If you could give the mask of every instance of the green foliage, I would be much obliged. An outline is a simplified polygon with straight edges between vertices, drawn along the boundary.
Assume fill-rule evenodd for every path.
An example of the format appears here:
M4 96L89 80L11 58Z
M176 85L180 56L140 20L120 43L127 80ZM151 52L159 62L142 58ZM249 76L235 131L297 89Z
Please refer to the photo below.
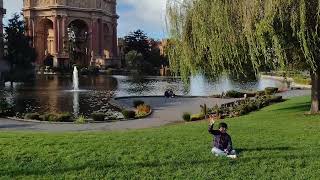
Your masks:
M293 0L263 0L259 1L245 0L224 1L218 0L183 0L178 2L175 0L167 0L167 8L168 24L171 42L168 54L171 66L175 73L179 73L184 77L201 72L208 76L214 77L225 73L230 74L232 73L243 74L252 68L256 72L260 70L262 66L268 66L269 69L279 68L280 69L287 69L292 67L314 71L319 65L319 60L320 39L317 38L319 33L320 7L319 1Z
M141 100L136 100L133 102L133 106L136 108L141 105L145 104L145 102Z
M125 48L124 49L125 56L126 66L132 69L136 69L137 70L141 73L152 74L158 74L158 71L154 71L155 68L160 69L158 68L162 65L167 65L168 63L166 57L162 56L160 53L159 44L162 42L160 42L148 37L142 30L139 30L129 33L129 35L125 36L124 43Z
M191 121L191 114L187 112L183 113L182 117L184 121L188 122Z
M279 89L274 87L269 87L265 88L265 94L268 95L272 95L278 92Z
M7 78L11 81L24 81L26 77L31 75L30 71L33 69L32 63L36 60L36 53L35 49L31 46L30 42L32 42L32 38L25 35L25 25L23 21L18 14L14 14L12 18L8 20L8 25L4 27L5 33L5 43L6 51L4 59L8 60L10 67L10 73Z
M40 118L40 114L38 113L27 113L24 117L25 119L34 120L42 120Z
M39 118L41 121L58 122L73 122L73 119L71 114L66 112L64 113L46 113L44 114L39 116Z
M135 111L125 110L123 110L122 113L125 119L132 119L136 117L136 115Z
M91 116L94 121L105 121L105 119L106 115L103 113L92 113Z
M265 91L257 91L256 94L256 96L264 96L265 95Z
M129 51L125 56L125 60L128 67L139 70L139 71L143 71L143 58L144 58L142 54L137 52L138 51L131 50L133 51Z
M240 92L232 90L231 91L227 91L226 93L226 97L233 98L243 98L245 93Z
M7 99L1 98L0 99L0 117L6 116L10 116L14 114L13 111L14 113L13 107L5 100Z
M73 122L72 114L67 112L63 112L65 113L58 113L57 116L58 117L57 120L59 122Z
M145 57L149 56L149 55L150 48L149 39L145 33L141 30L137 30L135 31L128 34L130 35L125 36L125 54L126 54L131 51L136 51L137 53L141 53L143 57Z
M79 116L75 121L76 124L85 124L87 121L86 117L84 116Z

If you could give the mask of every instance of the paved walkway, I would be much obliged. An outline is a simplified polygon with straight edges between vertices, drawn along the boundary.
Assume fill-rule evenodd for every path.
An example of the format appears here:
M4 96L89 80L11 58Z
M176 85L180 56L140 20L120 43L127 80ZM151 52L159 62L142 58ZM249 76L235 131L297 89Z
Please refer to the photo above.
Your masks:
M196 113L200 112L200 105L204 104L204 103L208 105L208 107L212 107L217 104L218 105L231 102L237 99L222 99L202 97L186 98L177 98L169 99L162 97L145 97L143 98L136 98L120 99L116 101L124 106L130 107L133 101L138 99L143 101L151 105L154 111L152 115L148 118L139 120L123 121L107 123L87 124L80 125L76 124L53 124L47 123L25 122L6 119L0 119L0 131L35 131L54 132L77 131L106 131L117 130L140 129L144 128L157 127L169 124L183 122L181 117L184 112ZM291 91L280 94L287 98L305 95L309 95L311 91L300 90L295 91Z
M149 103L153 109L153 114L145 119L126 121L121 121L108 123L86 124L53 124L47 123L25 122L6 119L0 119L0 130L5 131L14 131L18 130L25 131L51 131L55 132L72 131L98 131L117 130L138 129L162 126L168 124L183 122L181 119L183 112L197 113L200 112L200 105L206 103L210 107L216 104L220 105L226 103L234 101L233 99L200 98L175 98L169 99L162 97L145 97L143 98L133 98L118 100L118 103L128 107L131 106L132 102L137 99L145 101L148 105Z

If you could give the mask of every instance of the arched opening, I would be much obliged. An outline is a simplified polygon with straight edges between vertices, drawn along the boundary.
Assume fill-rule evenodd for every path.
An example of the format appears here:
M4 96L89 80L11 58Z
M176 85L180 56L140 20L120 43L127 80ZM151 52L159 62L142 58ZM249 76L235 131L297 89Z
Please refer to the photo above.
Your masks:
M89 43L90 41L89 28L86 22L82 20L76 20L72 21L68 26L68 35L69 51L70 63L79 65L86 66L90 64L90 60Z
M55 53L54 40L54 35L53 22L49 19L42 19L39 23L39 24L36 31L36 36L38 55L40 59L41 63L47 66L53 66L53 58L51 58L54 53Z
M112 46L112 32L111 32L109 27L107 23L103 24L103 32L104 36L103 43L104 55L106 59L108 59L112 57L113 55L111 50Z

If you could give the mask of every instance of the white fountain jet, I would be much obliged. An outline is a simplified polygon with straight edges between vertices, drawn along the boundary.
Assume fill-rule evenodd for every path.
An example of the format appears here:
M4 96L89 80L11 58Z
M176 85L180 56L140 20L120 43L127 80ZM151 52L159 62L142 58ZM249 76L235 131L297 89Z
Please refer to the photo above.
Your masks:
M76 66L74 66L73 77L73 90L75 91L79 91L79 79L78 70Z

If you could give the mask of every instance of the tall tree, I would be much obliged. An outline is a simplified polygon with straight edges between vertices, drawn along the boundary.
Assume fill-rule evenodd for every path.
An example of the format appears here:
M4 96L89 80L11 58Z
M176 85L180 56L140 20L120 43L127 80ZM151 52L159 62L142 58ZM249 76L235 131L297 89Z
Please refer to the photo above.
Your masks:
M32 40L31 37L26 36L25 33L25 26L24 21L20 19L20 15L16 14L14 14L12 18L8 20L8 25L4 28L5 30L5 41L6 51L5 56L4 58L9 62L12 72L16 69L25 69L32 68L32 64L35 60L36 58L36 54L35 50L31 45Z
M137 30L135 31L128 34L130 35L125 36L125 54L126 54L131 51L136 51L144 56L144 58L147 58L149 56L150 48L149 39L145 33L141 30Z
M319 112L320 102L320 40L319 36L320 8L319 0L184 0L180 1L174 0L168 0L167 7L168 21L169 31L172 39L171 50L168 52L171 65L177 72L186 77L191 74L202 72L209 76L218 76L224 73L228 73L235 72L239 74L244 73L248 66L258 73L262 65L267 64L273 66L278 66L284 69L294 66L302 67L310 71L312 79L312 98L311 113L315 113Z

